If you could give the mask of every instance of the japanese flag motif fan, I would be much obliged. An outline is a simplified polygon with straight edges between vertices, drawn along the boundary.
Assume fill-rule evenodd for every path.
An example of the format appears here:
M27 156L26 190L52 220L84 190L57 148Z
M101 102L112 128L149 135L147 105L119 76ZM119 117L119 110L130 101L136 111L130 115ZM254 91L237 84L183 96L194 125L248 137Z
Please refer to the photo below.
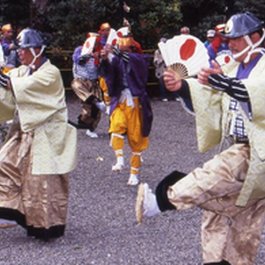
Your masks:
M159 48L161 52L163 58L167 67L171 69L175 72L178 79L184 79L198 74L202 67L209 67L209 58L207 50L202 42L197 38L191 35L186 35L182 34L184 35L179 35L172 38L165 42L158 43Z
M125 26L126 27L121 27L121 28L117 30L117 34L119 38L120 37L127 36L130 32L130 31L129 27Z
M88 55L92 53L95 46L96 40L96 39L98 36L98 34L96 33L89 33L89 35L85 42L84 42L81 53L82 57L84 55Z
M110 31L110 32L107 39L106 44L111 45L116 45L118 38L120 38L124 36L127 36L130 32L129 27L123 27L117 30L117 31L111 28Z
M216 62L221 66L227 65L228 64L234 62L234 60L231 53L227 51L227 52L222 53L218 55L215 59Z
M107 45L115 45L118 37L117 32L115 29L111 28L106 42Z

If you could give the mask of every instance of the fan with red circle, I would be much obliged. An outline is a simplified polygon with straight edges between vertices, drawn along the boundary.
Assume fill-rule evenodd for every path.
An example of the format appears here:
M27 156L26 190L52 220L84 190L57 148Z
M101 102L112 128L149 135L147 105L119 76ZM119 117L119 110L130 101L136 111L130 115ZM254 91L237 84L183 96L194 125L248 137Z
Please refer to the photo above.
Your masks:
M117 31L115 29L111 28L106 42L106 45L115 45L117 40Z
M221 53L216 56L215 61L221 66L222 66L232 63L234 61L234 57L233 59L231 52L229 50L225 50L225 51Z
M130 34L130 30L129 27L125 26L127 27L123 27L117 30L117 31L111 28L110 32L108 36L106 44L108 44L114 46L115 46L118 39L119 38L126 36L128 36Z
M209 56L206 48L202 42L197 38L191 35L187 35L181 34L183 35L178 35L170 39L165 42L159 42L158 45L165 63L167 67L175 71L177 79L185 79L189 77L195 76L198 74L202 67L210 67L209 60Z
M99 34L92 32L91 31L88 35L88 36L82 47L81 53L82 57L83 55L87 55L92 54L93 50L95 46L96 40L99 35Z

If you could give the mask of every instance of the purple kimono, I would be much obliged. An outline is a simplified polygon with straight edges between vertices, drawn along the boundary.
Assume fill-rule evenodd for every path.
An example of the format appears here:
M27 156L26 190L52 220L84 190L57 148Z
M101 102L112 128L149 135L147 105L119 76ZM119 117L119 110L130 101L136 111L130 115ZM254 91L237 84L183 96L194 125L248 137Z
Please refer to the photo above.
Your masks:
M144 137L148 136L150 132L152 124L153 116L149 97L147 93L146 89L148 74L148 65L147 56L142 54L134 53L128 53L129 61L127 62L120 56L115 55L111 62L104 61L103 66L103 74L106 80L108 88L109 95L111 98L111 113L116 107L118 105L122 90L126 88L130 90L133 97L138 97L141 105L142 115L142 133ZM126 78L126 82L124 82L124 78Z

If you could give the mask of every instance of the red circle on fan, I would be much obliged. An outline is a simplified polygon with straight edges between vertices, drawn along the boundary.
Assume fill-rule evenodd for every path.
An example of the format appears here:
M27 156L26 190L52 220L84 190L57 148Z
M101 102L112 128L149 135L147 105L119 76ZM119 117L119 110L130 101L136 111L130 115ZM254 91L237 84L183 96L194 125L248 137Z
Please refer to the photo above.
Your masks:
M180 50L180 56L182 60L187 60L191 57L192 57L195 51L196 45L196 44L195 40L191 39L187 39L181 47Z
M225 63L229 63L231 58L229 58L231 57L227 55L227 57L226 55L224 59Z

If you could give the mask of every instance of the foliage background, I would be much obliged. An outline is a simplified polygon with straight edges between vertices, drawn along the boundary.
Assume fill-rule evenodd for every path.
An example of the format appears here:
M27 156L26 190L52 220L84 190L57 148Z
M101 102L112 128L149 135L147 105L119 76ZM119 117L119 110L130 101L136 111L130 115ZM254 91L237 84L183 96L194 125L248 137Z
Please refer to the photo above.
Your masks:
M169 0L165 1L159 0L125 0L126 4L131 8L128 14L123 9L123 5L124 1L116 0L104 0L100 1L94 0L26 0L22 1L14 0L1 0L0 5L0 24L11 23L17 32L22 28L29 26L36 28L47 33L51 38L51 46L63 49L71 50L84 41L87 32L97 32L100 24L107 21L116 29L122 27L124 17L130 22L135 39L141 43L144 49L151 49L155 48L161 36L171 37L179 33L179 29L183 26L190 26L192 34L204 40L206 32L209 28L214 28L217 24L225 22L233 13L250 10L263 20L265 15L265 0L260 1L254 0L236 1L238 0Z

